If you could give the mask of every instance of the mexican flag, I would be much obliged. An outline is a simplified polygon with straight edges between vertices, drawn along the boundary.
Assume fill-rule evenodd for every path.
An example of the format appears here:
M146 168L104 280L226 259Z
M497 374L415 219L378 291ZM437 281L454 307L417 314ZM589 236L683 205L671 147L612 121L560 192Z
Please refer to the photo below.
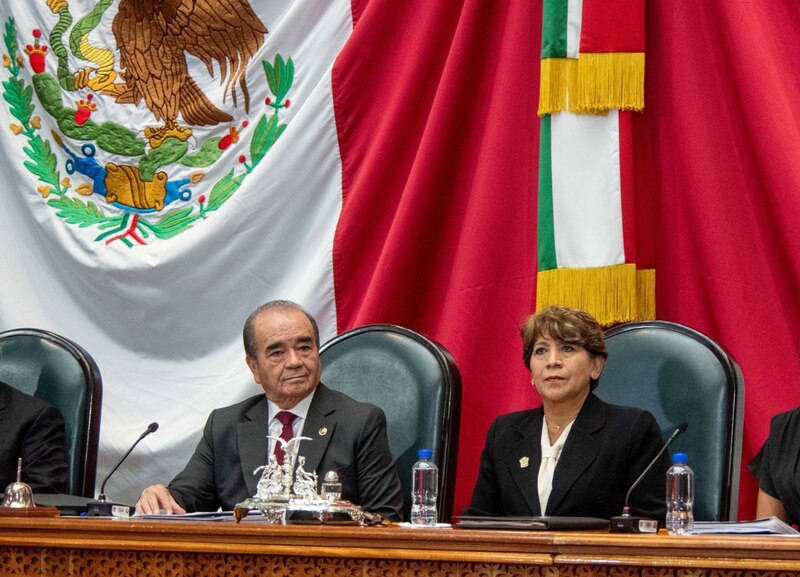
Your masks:
M95 357L104 380L99 475L101 479L149 422L160 422L159 431L141 444L105 488L112 500L133 503L146 484L169 481L191 455L209 411L260 392L245 366L241 335L244 319L259 305L274 298L292 299L309 309L319 322L323 340L350 328L372 322L398 323L444 343L461 367L464 400L456 508L464 506L470 494L487 421L530 393L517 339L518 324L533 308L536 268L536 109L538 78L530 64L541 17L528 1L389 2L374 0L184 2L176 13L159 13L161 3L138 0L53 0L22 4L0 1L3 36L0 174L6 184L0 196L0 330L30 326L52 330L78 342ZM485 395L488 383L503 387L504 395Z
M589 310L603 325L654 317L655 270L639 269L635 261L635 207L633 183L631 111L642 111L644 104L644 0L544 0L539 111L541 118L539 172L538 258L537 309L555 303Z

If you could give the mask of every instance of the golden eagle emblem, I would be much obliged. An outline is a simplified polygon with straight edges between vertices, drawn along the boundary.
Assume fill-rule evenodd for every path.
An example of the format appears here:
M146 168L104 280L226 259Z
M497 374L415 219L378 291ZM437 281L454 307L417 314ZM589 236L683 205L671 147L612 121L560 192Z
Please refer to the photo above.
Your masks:
M212 77L217 66L226 95L231 95L235 107L238 103L237 86L243 95L245 109L249 111L249 95L246 83L247 65L263 44L267 29L246 0L120 0L117 14L113 17L112 30L119 53L120 83L113 69L113 56L110 64L96 57L98 68L88 67L75 73L75 87L87 86L115 97L117 102L135 104L142 101L163 125L144 129L152 149L160 146L167 137L174 137L186 142L192 132L190 128L179 125L178 118L188 125L212 125L231 121L232 117L213 104L190 75L187 56L193 56L203 63ZM66 7L66 0L47 0L52 12L57 13ZM89 54L91 47L84 36L84 53ZM95 50L99 55L107 51Z

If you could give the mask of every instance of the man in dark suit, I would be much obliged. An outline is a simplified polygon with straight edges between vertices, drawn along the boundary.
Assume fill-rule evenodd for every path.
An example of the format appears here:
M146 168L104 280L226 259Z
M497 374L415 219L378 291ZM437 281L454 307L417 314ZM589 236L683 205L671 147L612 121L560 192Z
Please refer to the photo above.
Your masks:
M65 422L58 409L39 399L22 392L0 381L0 491L4 490L7 485L15 481L18 459L22 457L22 481L30 485L34 493L62 493L67 489L68 470L64 448L65 438Z
M279 413L288 411L294 414L291 435L311 438L300 443L298 454L305 457L305 470L317 470L320 477L329 471L336 471L342 484L342 497L391 520L399 520L402 508L401 486L389 448L385 416L378 407L356 401L343 394L330 389L320 382L319 334L315 320L297 304L287 301L273 301L259 307L248 319L243 332L246 360L256 382L261 385L265 393L212 412L205 426L202 438L189 462L168 486L154 485L144 490L137 504L137 513L202 511L227 510L256 493L258 480L253 472L273 454L275 442L266 436L280 437L282 429Z

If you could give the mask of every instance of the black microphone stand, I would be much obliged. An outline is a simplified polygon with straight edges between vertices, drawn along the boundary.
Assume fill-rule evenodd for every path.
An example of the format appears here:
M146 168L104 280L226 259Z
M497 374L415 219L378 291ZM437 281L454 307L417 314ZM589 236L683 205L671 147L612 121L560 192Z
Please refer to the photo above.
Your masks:
M98 498L87 503L87 516L122 517L129 517L133 508L129 505L118 503L108 502L104 490L107 482L112 475L138 444L144 438L158 429L158 423L152 422L147 428L119 460L105 477L101 485Z
M618 533L656 533L658 528L658 521L644 517L636 516L631 515L630 498L632 492L651 469L676 437L687 429L688 425L687 421L682 421L675 429L662 448L630 487L626 495L622 515L611 518L609 532Z

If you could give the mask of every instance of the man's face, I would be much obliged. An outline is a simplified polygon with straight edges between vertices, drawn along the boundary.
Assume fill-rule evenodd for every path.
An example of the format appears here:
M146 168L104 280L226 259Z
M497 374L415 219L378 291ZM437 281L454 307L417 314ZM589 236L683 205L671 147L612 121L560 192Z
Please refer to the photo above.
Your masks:
M313 327L304 313L297 309L267 309L256 317L253 326L257 353L255 357L246 356L246 360L256 382L262 386L268 399L274 402L282 409L286 410L291 408L313 391L319 383L321 370L318 345L315 341Z

